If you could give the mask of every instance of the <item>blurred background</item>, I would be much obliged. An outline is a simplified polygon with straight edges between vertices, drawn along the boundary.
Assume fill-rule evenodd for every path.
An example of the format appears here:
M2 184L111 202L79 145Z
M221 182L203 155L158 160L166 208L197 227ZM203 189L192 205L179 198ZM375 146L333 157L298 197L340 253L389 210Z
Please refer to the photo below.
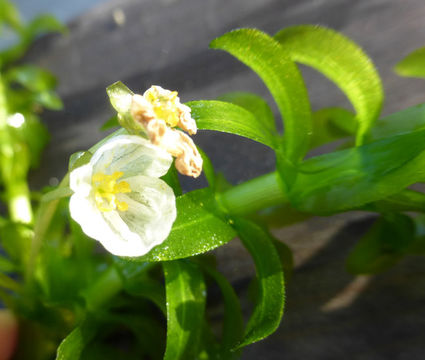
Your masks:
M31 174L32 186L37 189L49 183L53 184L65 174L70 153L86 149L105 135L98 129L113 113L105 92L105 87L119 79L136 92L142 92L152 84L178 91L183 102L201 99L214 99L222 93L239 90L254 92L270 100L267 90L256 75L226 53L207 49L209 41L237 27L255 27L271 34L286 26L309 23L327 26L341 32L359 44L373 60L383 80L386 97L383 115L424 102L425 81L397 77L391 69L402 58L425 43L425 2L421 0L261 0L72 0L14 0L26 20L42 12L52 13L69 26L69 35L50 35L39 39L30 50L25 60L51 70L59 79L59 93L64 101L65 109L59 112L45 112L43 118L52 134L41 168ZM286 313L278 331L268 339L246 349L242 359L423 359L425 350L425 266L422 259L410 257L386 273L372 277L353 277L345 272L344 260L351 247L372 222L371 214L352 213L326 218L316 217L304 223L277 230L276 234L294 250L296 270L287 287ZM214 164L233 184L273 170L274 156L262 145L230 135L201 131L194 140L211 157ZM241 295L246 295L248 280L253 268L239 243L235 241L217 250L220 268L233 282ZM343 94L326 79L314 71L303 67L313 109L331 106L351 107ZM205 184L202 180L185 180L185 190L201 187ZM0 46L10 41L5 33ZM248 303L243 305L248 312L251 307Z

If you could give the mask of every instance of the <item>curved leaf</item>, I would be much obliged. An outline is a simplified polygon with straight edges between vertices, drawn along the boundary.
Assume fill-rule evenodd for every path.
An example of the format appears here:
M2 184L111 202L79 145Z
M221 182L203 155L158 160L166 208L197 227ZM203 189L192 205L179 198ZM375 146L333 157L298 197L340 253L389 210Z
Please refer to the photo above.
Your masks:
M416 50L411 53L398 63L394 68L395 71L398 75L408 77L414 77L425 78L425 47Z
M373 141L387 137L393 136L399 134L406 133L425 128L425 104L420 104L415 106L414 106L389 115L379 119L371 130L368 141Z
M238 233L244 245L250 253L255 263L260 292L258 302L250 319L247 325L244 338L237 348L240 348L247 345L265 338L276 330L282 318L285 298L284 283L284 279L281 262L279 256L273 243L273 238L259 226L245 219L237 218L234 221L234 226Z
M163 263L166 291L167 319L167 342L164 360L195 359L198 354L198 346L204 320L205 304L206 299L205 284L200 269L193 263L180 260L181 261L165 262Z
M396 194L408 186L425 178L425 129L414 132L390 137L365 145L312 158L304 162L299 168L300 172L288 195L293 205L301 210L318 214L327 214L348 209L386 198L391 195Z
M205 263L201 263L202 269L210 276L211 276L220 288L223 297L224 305L224 318L223 322L222 345L223 357L225 358L229 351L233 348L241 341L243 334L243 318L239 300L232 286L223 275L212 267Z
M251 112L261 123L264 126L273 134L277 133L276 132L276 128L274 116L272 111L267 103L264 99L257 95L252 93L244 92L231 92L219 96L217 99L221 101L229 102L239 106Z
M307 150L312 128L310 106L306 89L301 75L297 67L290 58L289 53L274 39L268 35L256 29L239 29L230 32L212 41L209 47L227 51L255 71L262 79L272 94L277 104L284 122L285 131L283 144L285 155L290 162L297 162L303 158Z
M356 143L361 144L364 136L380 113L384 95L380 78L372 62L359 46L338 32L322 27L310 25L301 25L287 28L280 31L274 37L290 55L293 60L312 67L319 71L337 84L350 100L356 111L359 124Z
M147 254L138 258L130 258L136 261L159 261L180 259L204 253L224 244L235 237L235 232L227 222L220 217L220 214L216 207L214 196L209 188L191 192L177 198L177 217L170 234L166 240L160 245L154 248Z
M370 230L366 234L355 246L347 258L346 267L349 272L355 274L372 274L381 272L395 265L407 252L409 247L415 241L415 225L412 219L408 216L400 214L387 214L377 220Z
M248 138L266 145L272 148L275 148L274 137L252 113L239 106L223 101L205 101L193 101L185 104L191 108L192 117L196 120L198 129L203 130L212 130L236 134Z
M92 323L85 320L82 324L76 327L61 343L57 350L56 360L62 360L79 359L81 354L86 346L93 338L96 332L96 326Z

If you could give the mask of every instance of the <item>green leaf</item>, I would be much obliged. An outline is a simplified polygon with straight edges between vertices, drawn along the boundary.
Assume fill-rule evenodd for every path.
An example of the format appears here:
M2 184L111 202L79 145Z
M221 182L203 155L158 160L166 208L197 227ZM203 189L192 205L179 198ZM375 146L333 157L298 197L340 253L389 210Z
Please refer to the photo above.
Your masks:
M296 163L304 157L309 145L312 126L310 108L307 91L300 73L295 63L291 60L290 55L277 41L261 31L254 29L238 29L230 32L212 41L209 47L227 51L248 66L260 76L272 94L277 104L285 124L284 145L284 152L289 161Z
M346 265L348 272L355 274L372 274L384 271L397 263L407 251L409 247L414 241L415 229L415 225L412 219L406 215L398 214L387 214L380 218L355 246L353 250L349 254Z
M6 73L6 79L10 82L15 82L19 84L32 91L37 92L46 91L54 89L57 83L55 76L50 73L50 72L33 65L23 65L14 67Z
M167 342L164 360L195 359L199 351L198 346L202 329L204 318L206 295L205 284L200 269L193 263L180 260L181 261L165 262L163 264L165 278L167 309Z
M203 261L200 265L205 272L214 279L214 280L220 288L223 297L224 307L224 315L221 348L222 346L223 358L229 355L229 351L239 344L243 335L243 318L239 300L233 288L224 276L212 267L204 262Z
M40 158L43 150L47 144L50 138L49 133L45 125L41 123L37 116L30 113L22 113L24 121L21 126L16 127L12 126L9 127L9 131L15 136L21 140L26 146L28 150L28 154L30 165L33 169L38 167L40 162ZM19 113L14 115L19 117Z
M403 212L407 211L420 212L425 212L425 194L414 190L404 189L399 193L392 195L387 198L365 205L362 209L377 212Z
M356 143L361 144L365 135L369 130L380 113L384 95L380 78L372 62L359 46L338 32L323 27L311 25L301 25L287 28L280 31L274 37L290 55L294 61L313 67L338 85L352 103L356 111L359 124Z
M414 77L425 78L425 46L414 51L407 56L397 64L394 68L394 70L398 75L408 77Z
M210 159L203 150L198 147L198 151L199 151L203 161L203 167L202 171L206 178L209 185L214 192L216 189L216 174L212 163Z
M173 189L175 196L180 196L182 195L182 191L180 181L178 175L178 173L175 167L173 162L172 167L171 165L167 173L163 176L160 178L164 181Z
M2 256L0 256L0 272L9 273L13 272L17 270L17 266L10 260Z
M170 234L166 240L160 245L154 248L147 254L138 258L129 258L138 261L159 261L180 259L204 253L222 245L226 243L235 237L235 232L226 221L222 219L215 202L214 196L210 189L209 188L193 191L177 198L176 202L177 208L177 217Z
M18 11L11 1L5 0L0 0L0 26L2 25L1 23L3 22L10 26L15 30L19 30L21 26L21 21L20 16Z
M314 148L341 138L349 136L355 133L355 116L347 110L340 108L324 108L313 113L313 135L310 147Z
M239 348L263 339L275 331L279 325L283 314L285 296L284 285L284 278L280 259L275 247L273 238L259 226L247 220L236 218L234 221L234 226L238 233L244 245L250 253L255 263L259 287L259 293L258 302L250 319L247 325L244 338L237 348Z
M266 127L268 131L272 134L276 134L276 128L274 116L267 102L258 95L246 92L231 92L219 96L217 99L221 101L229 102L239 106L249 111L260 121L262 125Z
M96 326L92 322L85 320L82 324L76 327L61 343L57 350L56 360L62 360L79 359L84 349L89 342L94 338L96 331Z
M406 133L425 128L425 104L420 104L389 115L378 120L375 125L371 130L370 136L368 138L369 142L399 134Z
M47 33L56 32L63 34L67 32L67 28L59 21L53 16L48 14L44 14L38 16L31 21L28 25L26 29L26 33L31 35L33 37L43 34Z
M20 291L21 287L20 284L8 276L0 272L0 289L2 288L14 291Z
M425 129L415 132L394 136L355 148L339 151L309 159L299 166L299 173L293 186L288 194L292 204L300 210L317 214L327 214L348 209L379 200L398 193L408 186L425 178Z
M43 92L39 92L34 95L34 101L44 107L51 110L59 110L63 109L63 105L62 101L58 95L55 92L51 91L41 91Z
M118 121L118 117L115 115L110 118L101 126L100 130L103 131L109 130L120 126Z
M198 129L203 130L213 130L235 134L257 141L272 148L276 148L274 137L252 113L239 106L227 102L219 101L205 101L194 101L186 103L192 110L191 114L196 121Z

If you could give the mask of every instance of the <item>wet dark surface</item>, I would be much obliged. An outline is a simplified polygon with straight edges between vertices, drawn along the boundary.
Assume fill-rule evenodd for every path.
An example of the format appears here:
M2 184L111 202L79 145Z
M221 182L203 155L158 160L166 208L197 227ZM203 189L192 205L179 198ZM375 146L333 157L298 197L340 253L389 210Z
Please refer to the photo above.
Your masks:
M361 45L374 61L382 77L386 94L384 113L387 114L424 101L425 80L398 78L390 69L405 55L424 44L425 32L425 2L421 0L372 0L366 1L338 0L265 1L251 0L218 1L210 0L121 0L104 3L71 23L68 37L52 36L40 40L31 50L28 59L50 69L58 76L60 83L59 91L65 102L65 111L45 114L45 119L52 134L52 140L45 154L43 167L32 174L32 187L39 188L53 177L60 178L66 172L68 156L76 151L86 149L103 136L97 129L113 114L104 87L120 79L136 92L141 92L152 84L178 90L183 101L214 98L225 92L237 90L253 91L270 100L267 90L256 75L225 53L208 49L208 43L214 38L236 27L256 27L272 34L286 26L307 23L326 25L342 32ZM369 278L355 278L344 271L344 260L349 249L370 223L362 214L347 214L329 218L318 218L278 231L277 235L294 249L297 269L287 289L286 315L279 331L266 340L250 347L245 352L242 359L424 359L425 351L425 266L422 258L409 258L385 274ZM200 132L195 141L209 154L216 168L236 183L272 170L274 166L273 154L262 145L226 134ZM327 80L312 70L304 68L313 109L329 106L350 106L343 94ZM250 260L235 241L217 251L221 268L236 283L243 283L251 266ZM204 186L202 181L185 181L185 189ZM125 15L125 22L120 25L114 19L114 13Z

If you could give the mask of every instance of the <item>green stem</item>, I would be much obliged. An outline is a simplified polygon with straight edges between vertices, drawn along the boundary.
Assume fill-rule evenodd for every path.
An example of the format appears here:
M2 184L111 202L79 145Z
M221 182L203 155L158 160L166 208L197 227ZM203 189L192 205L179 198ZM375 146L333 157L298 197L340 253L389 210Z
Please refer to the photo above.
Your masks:
M94 312L110 301L110 300L122 290L123 285L123 281L120 275L117 270L114 266L110 266L94 284L84 292L84 297L86 301L86 306L88 310Z
M221 194L217 195L218 202L230 213L236 215L240 215L252 213L271 206L287 203L288 199L279 183L277 172L273 172L268 174L258 177L233 187Z
M31 224L33 221L33 215L32 208L30 200L30 193L27 182L24 180L19 181L15 182L6 185L8 202L9 213L12 221L27 224Z

